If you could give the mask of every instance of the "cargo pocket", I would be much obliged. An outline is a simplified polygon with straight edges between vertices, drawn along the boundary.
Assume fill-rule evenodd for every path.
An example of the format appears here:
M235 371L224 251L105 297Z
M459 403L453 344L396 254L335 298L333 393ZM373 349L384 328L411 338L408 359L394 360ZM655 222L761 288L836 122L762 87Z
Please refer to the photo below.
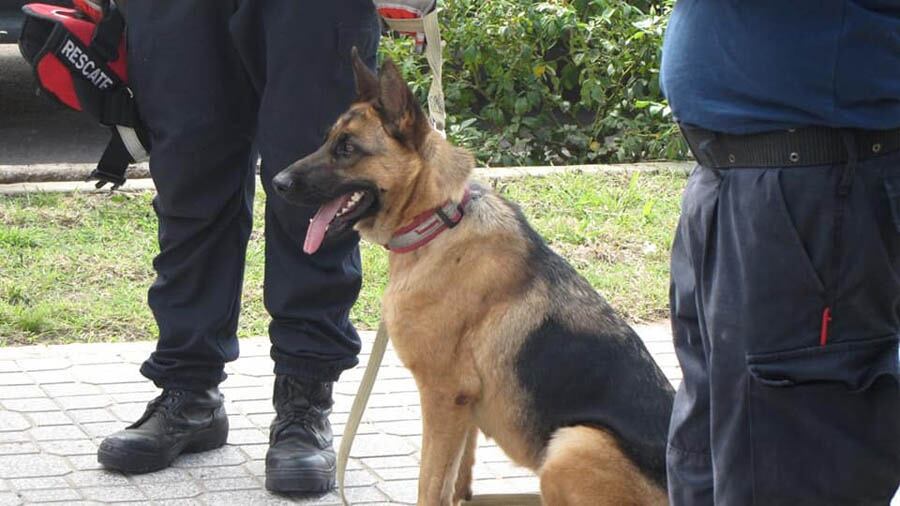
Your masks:
M885 505L889 503L900 481L900 376L898 360L898 336L838 343L774 353L751 354L747 356L752 472L753 492L756 505L821 505L828 504Z

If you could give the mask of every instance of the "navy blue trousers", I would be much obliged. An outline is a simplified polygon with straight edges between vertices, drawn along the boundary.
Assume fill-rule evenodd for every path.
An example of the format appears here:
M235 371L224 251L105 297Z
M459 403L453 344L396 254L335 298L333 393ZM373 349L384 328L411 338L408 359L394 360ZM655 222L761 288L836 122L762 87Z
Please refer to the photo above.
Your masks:
M787 506L888 505L900 481L900 376L898 372L898 335L900 331L900 154L894 153L857 164L777 169L742 169L720 170L698 167L689 179L672 254L671 308L675 343L684 378L677 393L670 428L667 464L672 505ZM830 308L831 321L823 321L826 308Z
M380 26L371 0L298 1L294 0L202 0L180 1L132 0L128 3L129 73L141 115L152 135L151 171L158 193L153 204L158 217L160 252L153 264L158 276L149 291L149 303L160 329L157 348L140 370L160 387L207 388L224 380L224 364L238 357L237 329L247 242L251 234L256 152L262 156L261 179L268 196L265 211L265 305L272 318L269 329L276 372L324 381L336 380L342 370L356 365L360 341L347 316L362 284L357 238L351 236L308 257L300 249L314 209L292 207L272 192L271 180L280 169L318 148L332 122L352 102L355 87L349 60L353 45L374 68Z

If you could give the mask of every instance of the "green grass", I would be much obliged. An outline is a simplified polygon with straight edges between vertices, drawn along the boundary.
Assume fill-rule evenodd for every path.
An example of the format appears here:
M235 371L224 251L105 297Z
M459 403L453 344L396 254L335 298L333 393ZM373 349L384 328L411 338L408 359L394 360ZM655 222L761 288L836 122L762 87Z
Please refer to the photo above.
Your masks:
M13 344L146 340L155 337L155 324L146 303L146 292L153 278L151 263L156 251L156 219L151 207L152 193L133 194L35 194L0 197L0 345ZM535 227L559 253L566 257L608 300L632 321L663 319L667 315L668 254L685 179L681 174L665 174L569 175L509 180L497 184L497 189L520 204ZM256 200L255 227L248 250L240 336L264 335L269 321L262 304L263 255L262 220L263 193ZM362 249L365 278L361 296L351 315L360 328L374 328L379 318L379 297L386 281L387 258L382 247L364 244Z

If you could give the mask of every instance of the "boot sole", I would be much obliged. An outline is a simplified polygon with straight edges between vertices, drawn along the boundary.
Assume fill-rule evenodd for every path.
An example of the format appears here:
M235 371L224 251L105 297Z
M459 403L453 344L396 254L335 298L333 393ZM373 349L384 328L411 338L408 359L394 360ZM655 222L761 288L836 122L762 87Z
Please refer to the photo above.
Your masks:
M292 469L266 470L265 488L270 492L285 493L322 494L333 490L335 486L335 466L328 470L302 469Z
M199 453L223 447L227 441L228 427L226 423L224 429L220 427L212 427L201 430L186 440L182 447L174 446L169 452L162 454L149 453L130 450L126 450L102 443L98 451L98 462L106 468L130 474L142 474L161 470L169 467L180 454Z

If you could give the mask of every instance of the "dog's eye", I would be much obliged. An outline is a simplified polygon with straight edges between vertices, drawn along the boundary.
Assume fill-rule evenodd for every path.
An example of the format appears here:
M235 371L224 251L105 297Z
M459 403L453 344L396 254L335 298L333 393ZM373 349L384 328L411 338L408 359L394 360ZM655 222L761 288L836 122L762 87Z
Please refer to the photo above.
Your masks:
M348 140L344 140L339 143L334 153L339 157L348 157L354 153L355 147Z

